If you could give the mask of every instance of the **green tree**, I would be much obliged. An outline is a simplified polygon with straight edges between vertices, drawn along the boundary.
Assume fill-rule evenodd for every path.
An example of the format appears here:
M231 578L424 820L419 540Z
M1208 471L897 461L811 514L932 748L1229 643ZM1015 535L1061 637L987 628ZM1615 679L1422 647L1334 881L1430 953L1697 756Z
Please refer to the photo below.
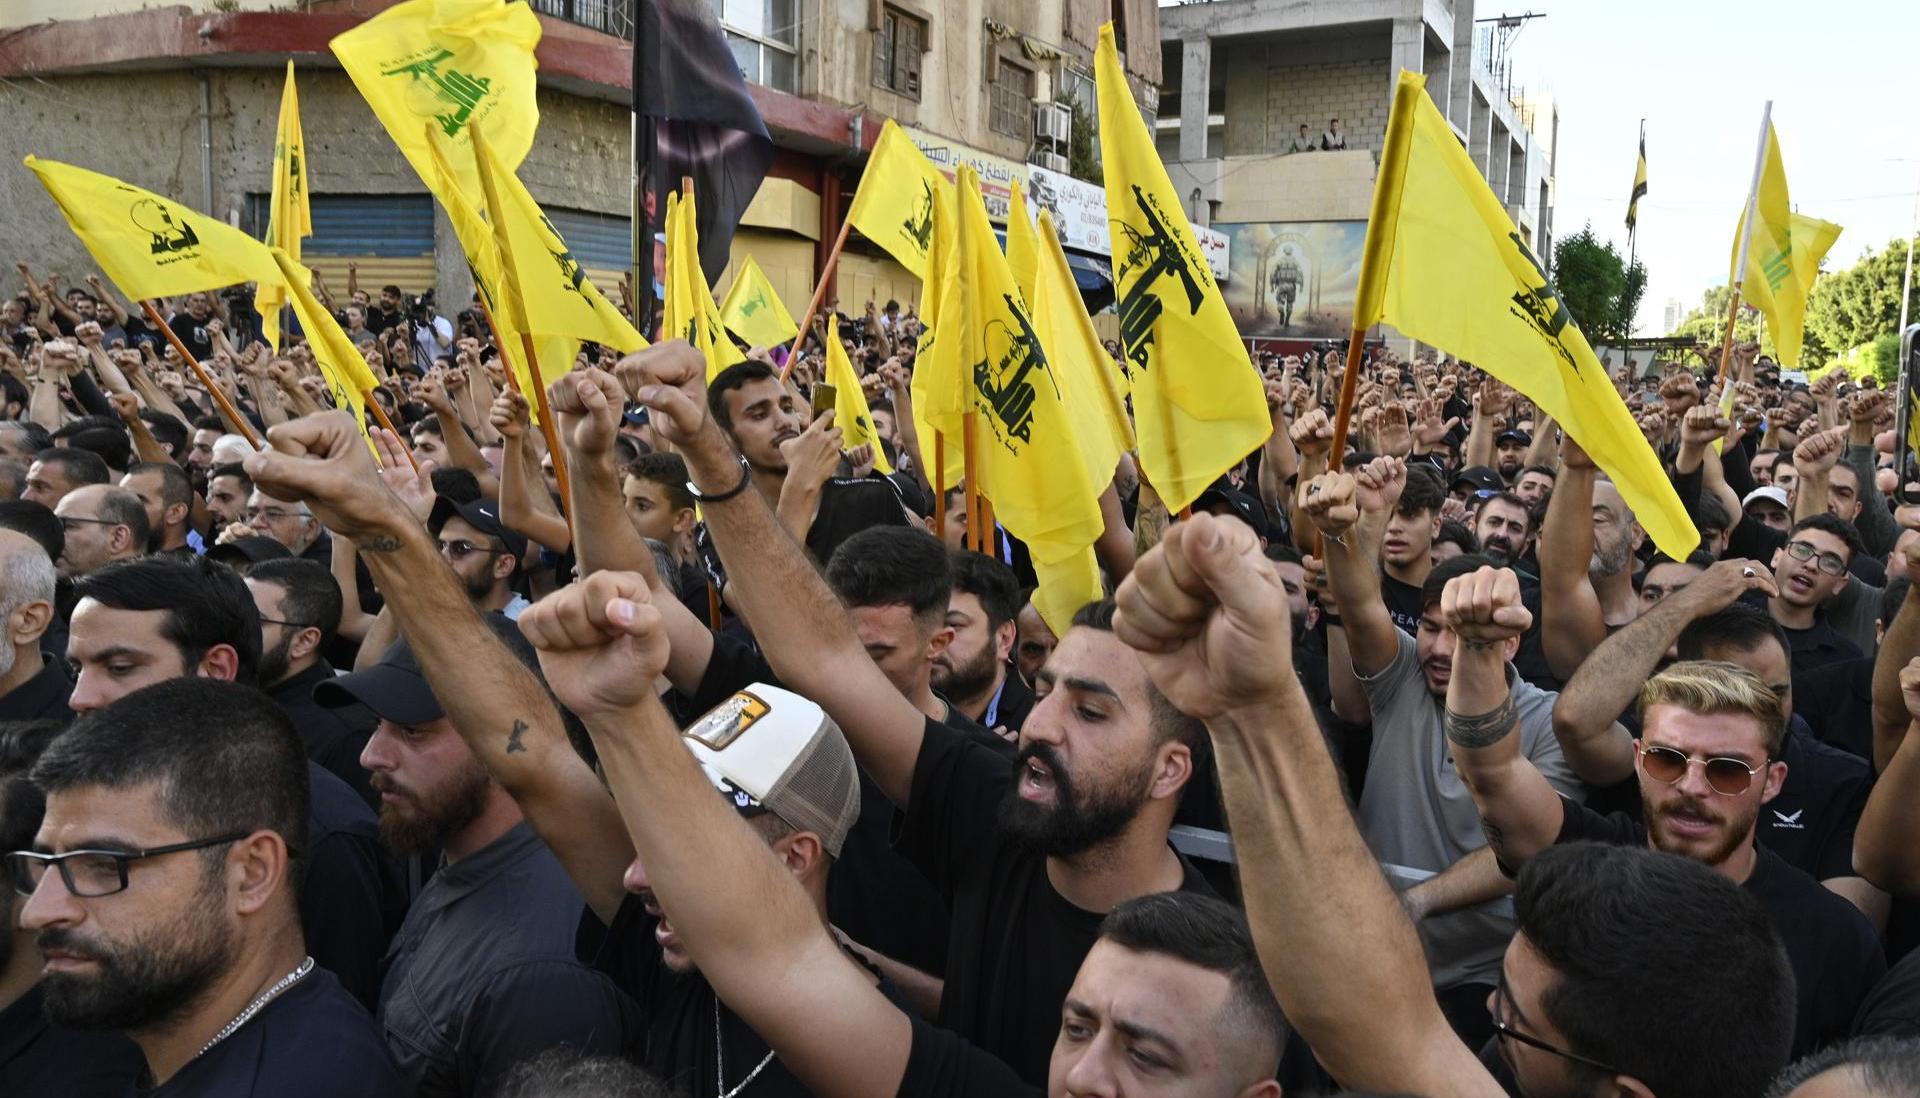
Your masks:
M1056 98L1056 102L1068 106L1071 113L1071 124L1068 148L1069 172L1073 177L1098 184L1103 184L1103 167L1099 157L1095 131L1096 120L1092 112L1076 98L1064 94Z
M1816 283L1807 309L1806 328L1809 338L1817 336L1827 350L1838 353L1896 331L1900 313L1900 293L1904 272L1906 240L1894 240L1882 251L1865 253L1854 265L1844 270L1825 274ZM1920 316L1920 292L1910 300L1910 311Z
M1703 295L1702 304L1689 312L1670 335L1689 338L1712 347L1719 347L1723 340L1730 288L1724 284L1708 288ZM1773 355L1771 340L1763 332L1764 326L1758 313L1744 305L1735 323L1735 342L1762 341L1762 354Z
M1647 279L1644 265L1635 263L1631 272L1613 244L1599 242L1588 225L1578 232L1560 239L1553 252L1554 282L1570 314L1591 342L1616 342L1631 332L1631 320L1644 293Z

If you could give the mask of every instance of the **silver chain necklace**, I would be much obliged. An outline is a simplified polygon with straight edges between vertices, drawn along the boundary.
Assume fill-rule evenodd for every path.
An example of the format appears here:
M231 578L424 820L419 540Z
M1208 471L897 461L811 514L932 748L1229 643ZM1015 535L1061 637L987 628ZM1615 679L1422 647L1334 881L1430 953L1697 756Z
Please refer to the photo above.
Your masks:
M203 1055L239 1029L269 1003L294 985L314 968L315 962L311 956L307 956L297 968L290 972L247 1006L231 1021L218 1032L196 1054L196 1058Z
M716 1047L716 1065L717 1087L719 1098L735 1098L770 1064L774 1057L774 1053L771 1049L754 1069L736 1086L730 1090L726 1088L724 1076L724 1047L721 1032L721 1010L719 1001L716 995L714 1006L714 1020Z

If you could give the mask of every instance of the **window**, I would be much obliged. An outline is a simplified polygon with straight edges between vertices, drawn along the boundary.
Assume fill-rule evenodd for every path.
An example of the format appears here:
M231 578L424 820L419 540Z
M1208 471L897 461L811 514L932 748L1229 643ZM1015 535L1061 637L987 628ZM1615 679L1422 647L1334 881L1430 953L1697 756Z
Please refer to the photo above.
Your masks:
M791 94L797 90L797 34L794 0L710 0L718 16L730 48L745 80Z
M927 38L927 23L915 17L887 6L883 11L874 39L872 73L872 83L916 101L921 98L921 64Z
M630 41L633 37L633 14L630 0L529 0L529 5L537 12L590 28Z
M1001 57L998 61L990 92L991 96L989 126L992 131L1027 142L1031 142L1035 74L1032 70Z

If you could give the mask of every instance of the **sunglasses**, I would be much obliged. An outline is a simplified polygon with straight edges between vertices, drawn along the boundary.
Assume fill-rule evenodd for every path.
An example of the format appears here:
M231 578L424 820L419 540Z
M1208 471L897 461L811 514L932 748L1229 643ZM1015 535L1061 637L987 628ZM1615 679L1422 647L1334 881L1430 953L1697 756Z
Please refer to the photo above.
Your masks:
M1740 759L1729 757L1697 758L1671 747L1641 744L1638 748L1644 773L1649 777L1665 784L1676 785L1685 777L1691 766L1697 763L1702 766L1709 786L1717 793L1729 796L1739 796L1749 790L1754 778L1768 765L1749 766Z

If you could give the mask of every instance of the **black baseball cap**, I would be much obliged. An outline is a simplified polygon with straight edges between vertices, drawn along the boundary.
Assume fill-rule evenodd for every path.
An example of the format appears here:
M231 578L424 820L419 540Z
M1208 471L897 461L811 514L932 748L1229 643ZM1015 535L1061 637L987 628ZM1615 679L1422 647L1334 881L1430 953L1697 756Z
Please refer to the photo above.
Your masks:
M1532 436L1526 431L1516 428L1512 428L1501 431L1494 440L1497 445L1511 441L1516 441L1524 445L1531 445L1533 441Z
M271 537L252 535L208 547L204 553L207 558L244 572L249 566L271 560L291 558L292 552L284 545Z
M1213 508L1224 505L1252 529L1261 538L1271 540L1272 536L1270 525L1264 507L1256 497L1232 487L1223 479L1213 483L1194 500L1191 510L1212 512Z
M517 557L524 557L527 551L527 539L525 535L506 526L500 519L498 503L488 498L466 503L457 502L445 496L437 496L427 522L430 533L437 537L445 523L451 518L458 517L482 533L502 539L510 553Z
M362 703L379 718L403 725L420 725L440 719L446 714L429 685L409 642L403 638L387 649L375 666L320 681L313 688L314 703L326 708L341 708ZM499 612L481 615L493 632L522 663L539 674L536 653L515 624Z
M1487 466L1473 466L1464 468L1451 479L1450 487L1457 487L1464 482L1476 491L1498 492L1506 490L1506 484L1496 471Z

